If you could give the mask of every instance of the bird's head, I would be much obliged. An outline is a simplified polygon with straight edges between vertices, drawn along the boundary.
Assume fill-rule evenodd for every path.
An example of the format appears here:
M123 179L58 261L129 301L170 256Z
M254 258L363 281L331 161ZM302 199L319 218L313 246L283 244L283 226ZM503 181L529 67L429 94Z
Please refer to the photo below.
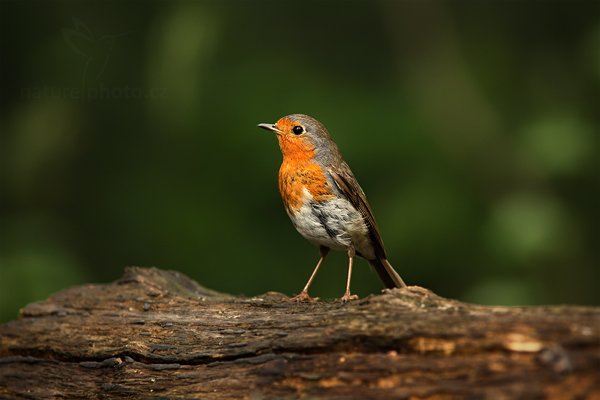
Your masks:
M275 124L262 123L257 126L276 134L284 158L288 157L297 158L328 157L338 153L337 147L331 139L327 129L316 119L304 114L293 114L282 117Z

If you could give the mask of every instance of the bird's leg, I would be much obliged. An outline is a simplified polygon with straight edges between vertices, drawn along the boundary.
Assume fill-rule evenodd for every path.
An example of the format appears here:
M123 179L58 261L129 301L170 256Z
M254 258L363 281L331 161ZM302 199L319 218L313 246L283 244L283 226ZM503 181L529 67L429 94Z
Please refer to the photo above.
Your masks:
M308 295L308 290L321 265L324 260L330 249L328 247L320 246L319 249L321 256L314 270L304 288L301 293L293 297L292 300L297 301L315 301L319 298L313 298Z
M345 303L346 302L350 300L353 300L358 299L358 295L351 295L350 292L351 277L352 273L353 259L355 255L355 251L354 247L349 247L348 250L348 256L349 260L348 269L348 275L346 289L345 293L340 299L340 301Z

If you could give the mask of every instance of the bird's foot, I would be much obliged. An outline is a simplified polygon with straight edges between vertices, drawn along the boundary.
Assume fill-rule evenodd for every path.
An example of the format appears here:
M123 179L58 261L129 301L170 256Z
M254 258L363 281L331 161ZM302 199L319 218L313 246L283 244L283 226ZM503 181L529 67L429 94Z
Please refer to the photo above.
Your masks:
M352 295L348 292L346 292L339 300L340 302L345 303L352 300L356 300L359 298L358 295Z
M314 297L314 298L308 295L309 294L305 291L302 291L301 293L291 298L292 301L301 302L315 302L320 299L318 297Z

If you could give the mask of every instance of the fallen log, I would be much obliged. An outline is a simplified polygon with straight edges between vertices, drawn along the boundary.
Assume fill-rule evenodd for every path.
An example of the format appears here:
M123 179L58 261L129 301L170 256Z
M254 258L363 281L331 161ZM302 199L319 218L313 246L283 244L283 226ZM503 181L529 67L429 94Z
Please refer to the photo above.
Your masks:
M390 290L345 304L327 301L296 303L278 292L254 297L237 297L208 290L178 272L132 266L118 282L72 287L21 310L19 319L0 325L0 398L83 398L312 399L444 399L467 398L513 399L517 398L600 399L600 308L573 306L516 307L493 307L468 304L442 298L420 287Z

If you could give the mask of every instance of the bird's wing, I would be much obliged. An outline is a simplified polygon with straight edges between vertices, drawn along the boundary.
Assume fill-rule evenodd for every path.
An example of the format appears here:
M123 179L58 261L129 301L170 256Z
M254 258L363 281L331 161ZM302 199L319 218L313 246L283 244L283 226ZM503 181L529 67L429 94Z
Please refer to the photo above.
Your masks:
M348 165L343 161L339 167L332 167L327 170L329 174L337 187L351 204L358 210L363 217L369 231L369 235L374 246L376 255L382 258L387 258L384 248L382 239L380 234L374 217L363 190L359 185Z

